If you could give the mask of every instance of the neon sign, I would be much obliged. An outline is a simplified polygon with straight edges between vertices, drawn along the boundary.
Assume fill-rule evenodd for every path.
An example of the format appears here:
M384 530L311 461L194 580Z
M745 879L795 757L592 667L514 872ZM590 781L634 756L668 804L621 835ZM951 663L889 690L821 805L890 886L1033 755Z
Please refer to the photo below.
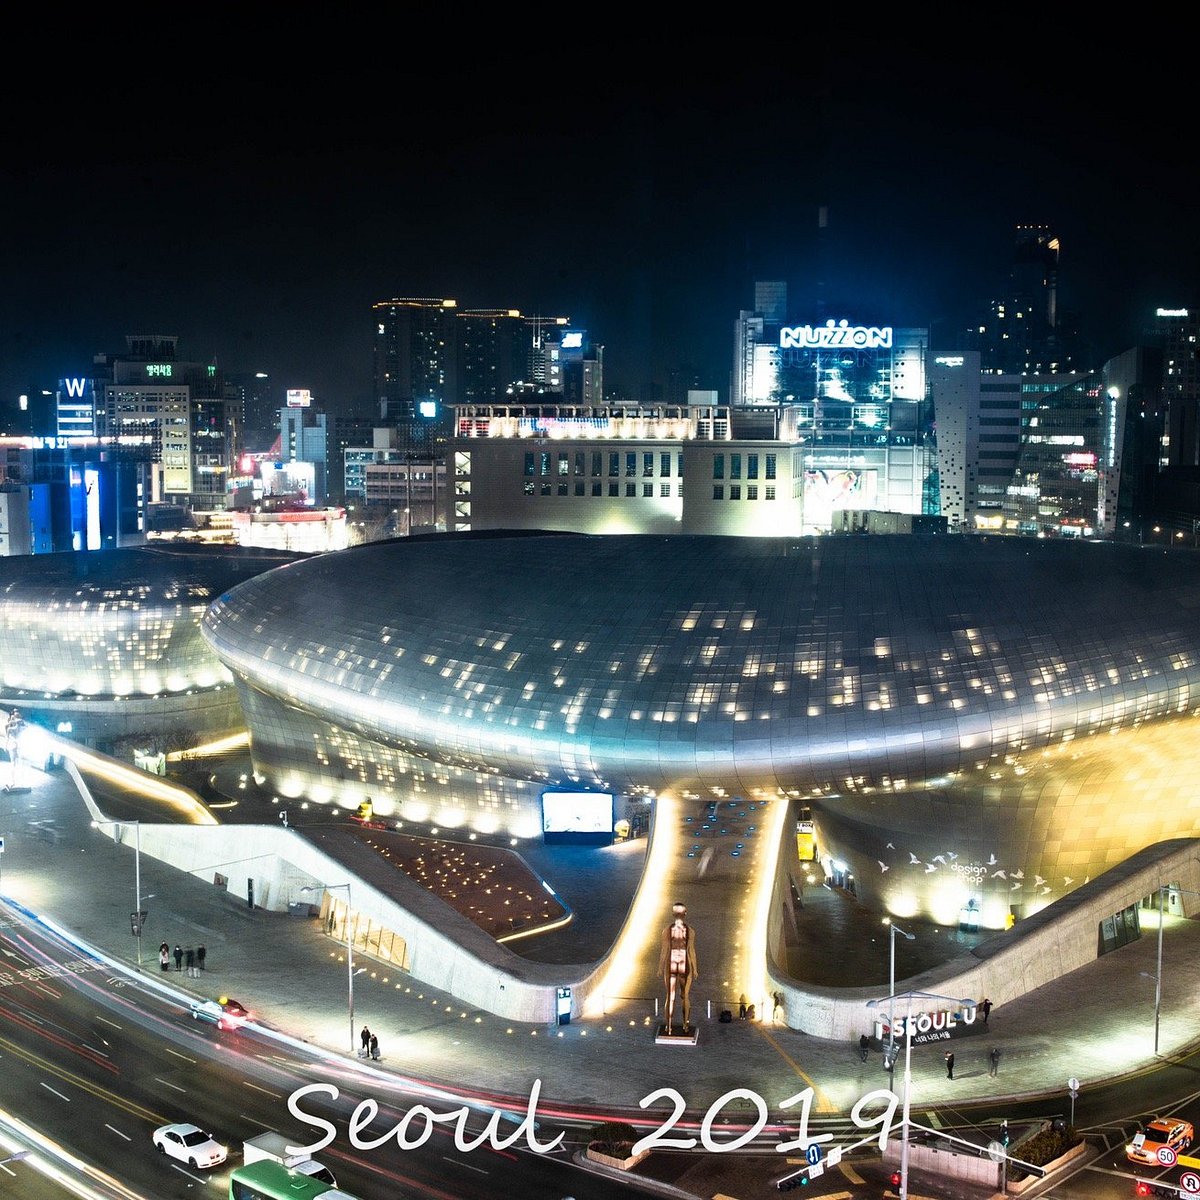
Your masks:
M85 393L85 388L88 381L84 378L68 378L63 381L65 388L68 397L79 398L83 398Z
M1185 308L1168 309L1159 307L1156 311L1156 316L1160 318L1181 317L1186 319L1189 315L1189 310Z
M157 377L168 378L172 376L172 364L147 364L146 369L147 376L153 378Z
M943 355L935 357L935 364L951 367L958 367L964 364L964 356L960 355Z
M847 347L859 349L890 348L893 344L893 331L891 327L850 326L847 320L836 322L831 319L822 327L809 326L783 327L780 331L780 349L828 348Z

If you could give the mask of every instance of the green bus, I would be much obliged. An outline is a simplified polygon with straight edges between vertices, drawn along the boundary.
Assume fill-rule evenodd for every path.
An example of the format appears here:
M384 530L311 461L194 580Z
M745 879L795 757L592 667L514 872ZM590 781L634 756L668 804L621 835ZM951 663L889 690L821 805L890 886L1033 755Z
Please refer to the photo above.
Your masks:
M235 1168L231 1175L227 1200L356 1200L360 1199L317 1179L293 1172L278 1162L265 1159Z

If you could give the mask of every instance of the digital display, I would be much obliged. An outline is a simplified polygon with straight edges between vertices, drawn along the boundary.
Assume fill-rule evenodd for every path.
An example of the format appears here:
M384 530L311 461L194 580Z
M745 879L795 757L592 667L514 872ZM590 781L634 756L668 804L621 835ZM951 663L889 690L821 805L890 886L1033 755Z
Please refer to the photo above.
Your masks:
M547 791L542 794L543 832L545 842L567 842L572 841L607 844L612 841L614 829L614 798L611 793L593 792L561 792Z

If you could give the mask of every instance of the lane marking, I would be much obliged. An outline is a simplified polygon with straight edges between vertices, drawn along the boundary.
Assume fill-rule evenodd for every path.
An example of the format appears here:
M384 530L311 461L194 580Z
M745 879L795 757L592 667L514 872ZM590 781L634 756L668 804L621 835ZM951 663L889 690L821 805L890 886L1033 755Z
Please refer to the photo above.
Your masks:
M173 1162L172 1165L176 1170L199 1183L203 1184L209 1182L203 1178L193 1174L178 1163ZM913 1200L918 1200L914 1196Z
M817 1112L838 1112L838 1106L824 1094L815 1082L787 1053L765 1028L755 1023L754 1028L772 1047L779 1055L794 1071L801 1078L812 1088L817 1102L815 1106Z
M248 1081L242 1080L244 1086L260 1092L263 1094L279 1100L283 1099L283 1095L252 1083Z
M935 1110L931 1110L926 1114L928 1123L935 1128L940 1129L944 1127L943 1123L940 1121Z
M108 1129L115 1134L128 1142L131 1142L132 1138L121 1131L106 1123L104 1127Z
M62 1099L67 1102L71 1102L70 1098L44 1082L40 1082L40 1086L51 1092Z
M85 1048L102 1057L106 1058L110 1057L107 1053L92 1046L88 1043L81 1043Z
M186 1089L162 1079L159 1077L154 1077L156 1082L158 1082L179 1092L186 1094Z
M865 1181L857 1172L850 1163L843 1161L838 1164L842 1172L850 1182L856 1186L863 1186Z
M464 1169L471 1170L484 1175L491 1174L485 1169L474 1166L446 1156L441 1156L442 1160Z
M173 1049L169 1047L165 1047L169 1053L173 1054L178 1057L191 1064L196 1065L197 1060Z
M110 1020L103 1016L97 1015L97 1020L103 1021L111 1026L115 1029L122 1030L124 1027Z

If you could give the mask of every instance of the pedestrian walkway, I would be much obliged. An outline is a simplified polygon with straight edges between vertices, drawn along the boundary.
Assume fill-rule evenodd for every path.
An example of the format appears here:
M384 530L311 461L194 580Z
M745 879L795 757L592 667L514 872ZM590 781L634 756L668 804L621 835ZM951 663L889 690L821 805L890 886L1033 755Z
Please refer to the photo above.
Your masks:
M642 1111L638 1101L654 1092L673 1087L696 1116L733 1089L742 1092L722 1110L732 1123L753 1121L758 1097L773 1121L797 1118L779 1105L810 1085L828 1102L828 1112L846 1116L861 1095L890 1083L875 1043L862 1063L856 1039L845 1044L806 1036L769 1020L723 1022L702 1008L693 1015L701 1033L696 1047L657 1046L653 1008L553 1026L515 1026L418 983L394 967L367 958L354 986L354 1020L377 1033L384 1067L415 1077L485 1092L519 1109L539 1080L543 1111L667 1116L672 1104L664 1098ZM36 775L27 794L0 793L0 894L51 918L118 963L159 976L158 945L207 946L206 962L192 975L171 969L170 984L185 998L230 995L248 1006L258 1019L330 1052L352 1053L344 946L325 935L319 921L247 907L246 901L164 865L93 829L67 774ZM956 1041L954 1080L946 1079L942 1046L914 1046L911 1054L914 1109L1060 1092L1071 1075L1088 1087L1154 1061L1156 929L1147 935L1062 980L994 1010L987 1025ZM1170 918L1164 931L1160 1044L1169 1053L1195 1041L1194 998L1200 988L1200 922ZM867 962L877 978L885 948L848 940L845 898L825 891L805 895L805 920L827 921L828 957L853 975ZM129 933L136 886L148 915L140 942ZM998 1071L990 1073L989 1050L1000 1049Z

